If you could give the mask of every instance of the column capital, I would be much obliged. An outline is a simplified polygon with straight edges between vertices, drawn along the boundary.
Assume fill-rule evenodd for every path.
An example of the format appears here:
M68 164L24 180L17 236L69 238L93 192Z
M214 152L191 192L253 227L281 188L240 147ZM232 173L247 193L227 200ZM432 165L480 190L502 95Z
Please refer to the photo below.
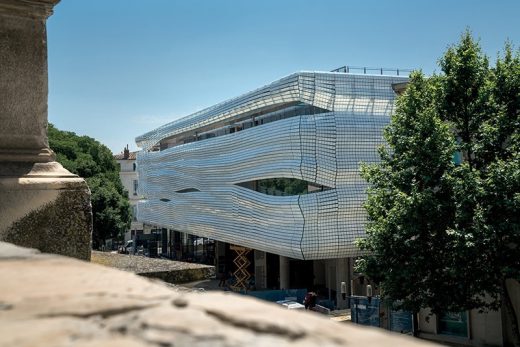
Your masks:
M0 2L0 14L16 16L22 17L39 18L43 18L45 19L50 16L53 12L53 7L61 0L4 0Z

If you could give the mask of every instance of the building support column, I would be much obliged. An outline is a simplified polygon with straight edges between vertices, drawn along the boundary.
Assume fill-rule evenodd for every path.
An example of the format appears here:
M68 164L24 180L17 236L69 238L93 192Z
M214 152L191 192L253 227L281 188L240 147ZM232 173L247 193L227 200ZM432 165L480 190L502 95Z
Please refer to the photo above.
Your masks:
M351 294L348 291L348 287L350 283L350 275L349 277L350 272L349 265L350 263L348 258L341 258L336 260L336 297L337 307L340 309L344 309L348 308L348 300L347 296ZM345 282L347 288L345 299L343 299L341 291L341 282Z
M266 252L262 251L256 250L254 252L254 258L255 280L255 286L257 290L266 289L267 285L267 272L266 274L267 269Z
M227 273L229 270L225 261L225 250L226 245L224 242L215 240L215 267L217 276L221 276L224 277Z
M329 300L333 301L337 297L333 296L332 290L336 290L336 260L334 259L327 259L325 262L326 270L325 268L326 278L326 286L328 289L327 294L328 300Z
M290 289L290 268L289 259L290 258L279 255L280 281L280 289Z
M47 100L48 92L46 20L58 0L33 0L23 1L12 0L0 2L0 171L0 240L26 247L36 248L44 252L55 253L87 260L90 259L92 219L89 189L84 180L66 170L55 160L55 156L48 144L47 133Z

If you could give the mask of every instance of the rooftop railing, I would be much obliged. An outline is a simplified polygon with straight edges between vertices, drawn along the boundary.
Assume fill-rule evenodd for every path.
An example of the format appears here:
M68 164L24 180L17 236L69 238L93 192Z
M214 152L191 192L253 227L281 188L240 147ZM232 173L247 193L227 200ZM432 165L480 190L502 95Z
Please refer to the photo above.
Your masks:
M389 68L379 68L363 67L347 66L343 66L338 68L331 71L332 72L346 73L369 74L389 75L394 76L409 76L413 70L409 69Z

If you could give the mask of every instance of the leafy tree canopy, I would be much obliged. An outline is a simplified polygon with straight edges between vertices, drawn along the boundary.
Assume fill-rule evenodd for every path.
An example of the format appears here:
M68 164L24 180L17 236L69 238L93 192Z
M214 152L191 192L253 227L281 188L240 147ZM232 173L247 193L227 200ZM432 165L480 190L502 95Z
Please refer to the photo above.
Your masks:
M99 248L106 239L118 237L129 227L131 220L130 206L128 199L128 194L124 189L119 177L119 167L110 150L105 146L94 139L87 136L79 136L72 132L62 131L49 124L48 130L49 144L51 148L56 154L57 161L61 163L66 169L86 179L88 185L92 193L91 197L93 214L93 248Z
M504 305L513 323L513 332L516 344L520 344L517 320L508 291L507 281L518 281L520 277L520 56L508 42L493 68L469 32L465 32L459 43L449 48L439 62L442 73L427 78L420 72L413 73L405 93L398 99L396 111L384 135L388 145L380 149L381 163L363 166L362 175L370 184L366 206L368 215L367 238L360 241L360 247L369 254L358 261L358 270L364 272L380 285L384 297L399 302L401 307L417 312L421 307L429 307L435 313L473 309L497 309Z

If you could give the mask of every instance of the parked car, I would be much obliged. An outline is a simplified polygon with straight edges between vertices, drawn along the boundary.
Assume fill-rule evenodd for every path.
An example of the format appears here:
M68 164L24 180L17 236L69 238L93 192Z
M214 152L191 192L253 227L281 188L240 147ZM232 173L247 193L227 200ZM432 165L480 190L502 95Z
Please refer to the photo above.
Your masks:
M128 240L124 246L120 249L120 253L127 254L134 254L134 241L132 240Z
M279 300L281 301L276 301L276 303L283 306L288 309L293 310L305 310L305 306L295 301L291 300Z

